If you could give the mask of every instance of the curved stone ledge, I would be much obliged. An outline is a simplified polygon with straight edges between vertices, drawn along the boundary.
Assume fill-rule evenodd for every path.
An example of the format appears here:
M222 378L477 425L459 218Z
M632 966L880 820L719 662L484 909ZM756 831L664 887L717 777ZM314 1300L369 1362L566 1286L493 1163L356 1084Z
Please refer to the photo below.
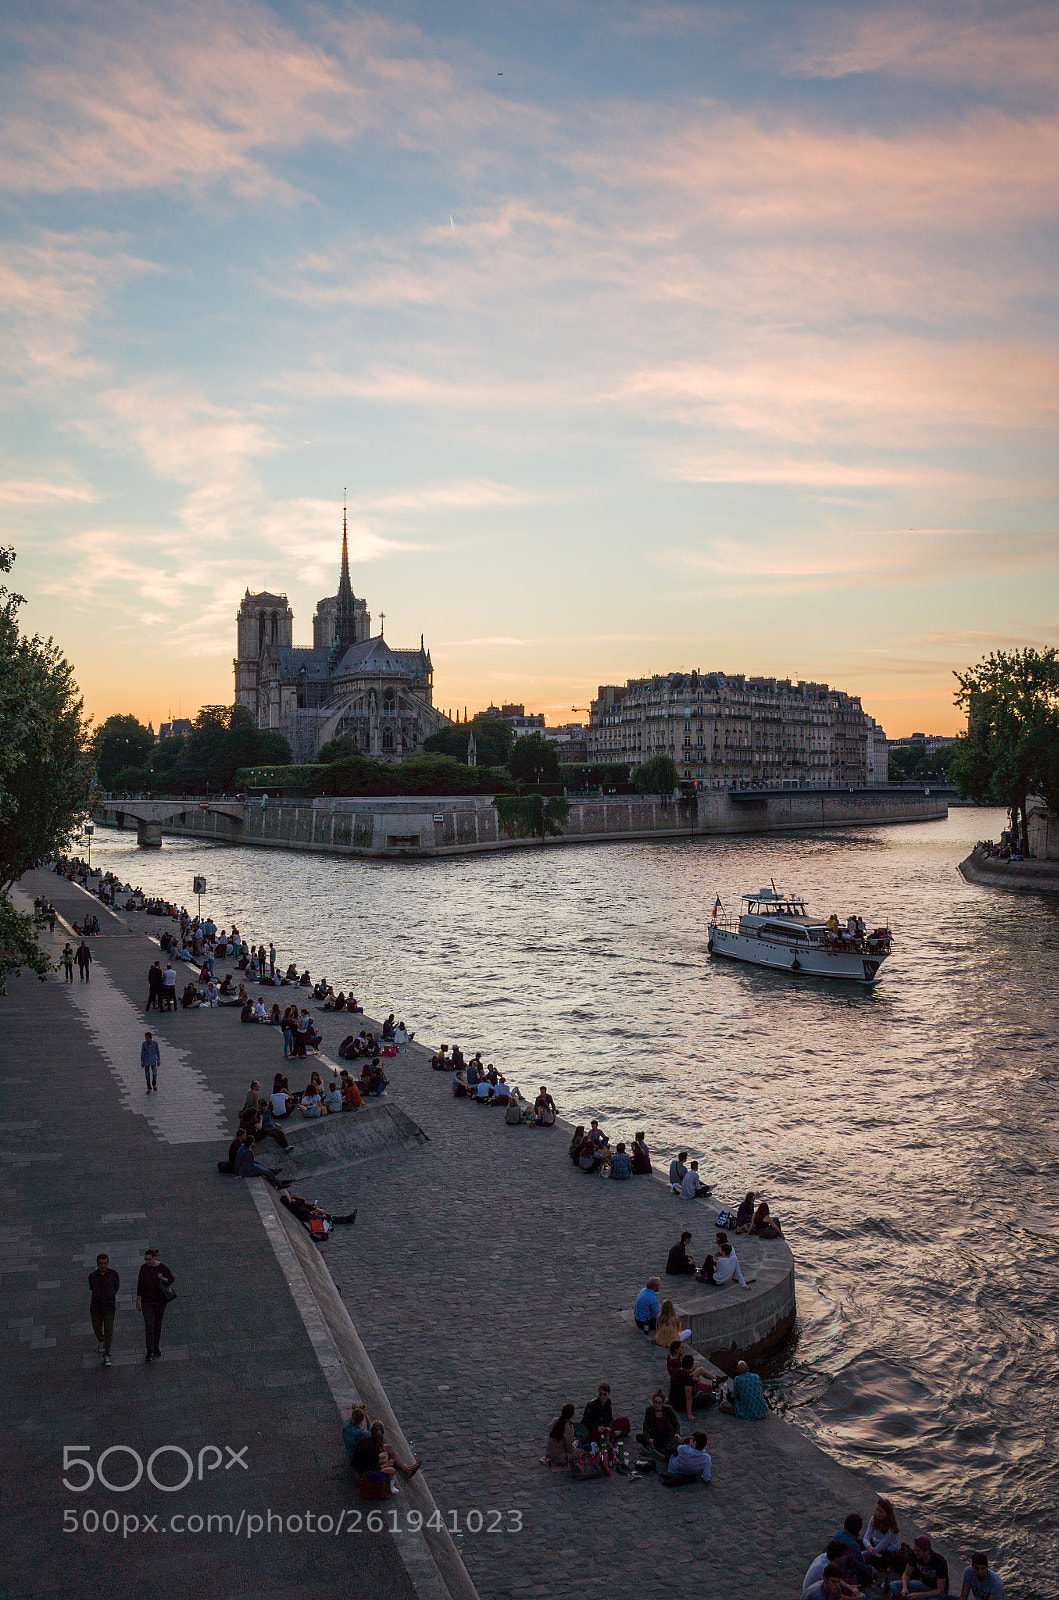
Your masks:
M750 1292L735 1283L717 1289L686 1280L663 1279L662 1296L670 1295L692 1333L692 1345L715 1365L731 1375L739 1359L753 1363L785 1341L795 1327L796 1309L794 1258L784 1240L767 1241L745 1236L730 1236ZM669 1286L678 1280L685 1286L677 1293Z
M1045 861L1007 861L985 856L975 849L957 868L966 881L985 887L1027 892L1059 893L1059 862Z

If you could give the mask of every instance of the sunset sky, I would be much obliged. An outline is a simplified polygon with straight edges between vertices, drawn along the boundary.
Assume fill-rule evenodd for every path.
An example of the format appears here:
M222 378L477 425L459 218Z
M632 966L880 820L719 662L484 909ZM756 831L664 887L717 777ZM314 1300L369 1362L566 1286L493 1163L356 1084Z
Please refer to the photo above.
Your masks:
M394 644L430 644L442 708L514 699L564 722L605 682L683 667L820 678L859 694L891 735L956 729L951 673L995 647L1058 643L1056 193L1059 183L1059 9L1053 4L638 4L615 0L395 4L7 3L0 26L0 314L4 318L0 542L14 545L27 625L61 642L96 718L127 709L153 721L233 698L234 613L245 587L286 591L295 613L295 643L310 643L313 605L336 587L344 486L348 486L354 586Z

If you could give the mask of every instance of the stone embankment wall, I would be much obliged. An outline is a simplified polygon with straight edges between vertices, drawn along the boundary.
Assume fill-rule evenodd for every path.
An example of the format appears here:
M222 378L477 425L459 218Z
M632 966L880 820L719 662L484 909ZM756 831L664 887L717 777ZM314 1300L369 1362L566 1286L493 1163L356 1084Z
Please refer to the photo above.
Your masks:
M1027 800L1027 829L1030 854L1035 860L1059 862L1059 813L1049 808L1043 800L1034 796Z
M709 790L684 801L643 797L573 800L561 839L512 839L499 827L496 809L489 798L477 796L428 799L372 798L246 801L242 820L195 804L159 824L163 832L218 841L321 851L345 855L406 856L461 854L508 848L538 848L572 842L803 830L944 818L947 813L946 797L901 791L867 790L731 794Z
M1059 861L1012 861L986 856L977 849L959 865L959 870L966 881L985 887L1022 891L1059 893Z

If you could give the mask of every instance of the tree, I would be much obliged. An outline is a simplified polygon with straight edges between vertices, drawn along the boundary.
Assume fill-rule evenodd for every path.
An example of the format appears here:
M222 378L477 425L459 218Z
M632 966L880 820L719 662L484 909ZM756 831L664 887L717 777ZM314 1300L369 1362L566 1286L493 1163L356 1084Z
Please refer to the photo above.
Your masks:
M980 801L992 800L1007 805L1015 838L1025 846L1027 837L1025 803L1028 794L1040 793L1050 807L1059 808L1059 651L1051 647L1042 652L1031 649L991 653L966 674L955 673L959 687L953 700L968 716L967 732L957 740L951 771L960 793Z
M116 775L124 768L144 768L154 747L154 736L133 714L116 714L107 718L93 733L91 745L95 758L98 782L106 789L114 788Z
M201 707L194 720L192 731L183 741L179 754L174 760L166 746L176 745L177 741L164 741L156 750L156 760L152 765L152 787L183 793L201 792L207 789L218 792L234 789L236 773L240 768L268 765L287 765L291 759L290 746L283 736L273 731L255 729L250 712L243 706L212 706ZM157 781L164 769L167 782Z
M347 734L326 742L321 748L317 758L318 762L327 765L346 760L355 759L362 754L356 737Z
M34 920L15 911L8 896L11 885L37 860L59 852L87 815L93 765L87 752L88 728L72 670L52 640L23 636L17 623L22 597L0 586L0 993L5 973L27 966L43 978L52 963L36 942ZM15 555L11 549L0 549L0 572L9 572Z
M512 837L557 837L562 835L563 825L569 816L569 804L564 797L554 796L546 798L538 793L524 796L497 796L494 801L498 816L498 824Z
M556 747L536 731L515 741L508 760L508 765L513 777L523 782L553 784L559 781L559 761Z
M470 722L446 727L429 737L422 746L424 752L451 756L466 765L470 732L474 733L477 764L485 767L507 764L514 742L510 726L502 720L479 713Z
M0 587L0 892L5 892L36 861L60 851L88 813L92 763L87 753L88 729L73 672L53 641L21 635L16 615L23 599ZM0 551L0 571L8 571L14 558L12 551Z
M639 766L634 773L634 785L638 792L662 795L671 795L678 785L679 775L676 765L668 755L660 754L651 758Z

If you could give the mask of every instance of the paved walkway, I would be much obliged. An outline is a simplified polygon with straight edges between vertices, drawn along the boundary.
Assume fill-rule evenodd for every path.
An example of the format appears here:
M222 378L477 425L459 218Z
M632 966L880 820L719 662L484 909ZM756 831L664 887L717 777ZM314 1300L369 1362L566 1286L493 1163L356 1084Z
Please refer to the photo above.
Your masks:
M0 1396L0 1487L6 1600L55 1600L72 1595L144 1600L253 1596L255 1600L318 1600L323 1593L407 1600L414 1594L393 1539L386 1534L330 1537L304 1532L304 1514L335 1517L357 1505L343 1467L335 1404L246 1186L217 1176L218 1136L245 1094L248 1046L219 1050L231 1012L151 1015L163 1049L159 1095L147 1098L137 1050L145 1024L131 1019L154 948L106 917L90 985L15 978L0 1008L0 1334L4 1339L5 1381ZM177 1277L178 1300L166 1310L162 1362L145 1366L142 1325L132 1302L137 1270L148 1242L158 1244ZM90 1330L86 1277L104 1248L122 1277L112 1370L103 1370ZM45 875L27 880L31 896L42 884L63 915L83 915L84 896ZM75 1490L87 1472L63 1465L65 1449L117 1487ZM173 1494L150 1484L146 1463L158 1451L152 1471L161 1484L179 1484L191 1459L195 1476ZM300 1532L276 1529L278 1516L303 1518ZM272 1510L273 1532L246 1536ZM140 1463L144 1476L123 1493Z
M430 1073L423 1051L405 1050L392 1070L392 1098L430 1138L316 1177L310 1189L334 1209L361 1208L355 1230L336 1230L325 1259L398 1416L424 1458L427 1477L484 1600L539 1594L639 1596L649 1586L722 1600L797 1596L805 1568L850 1509L870 1510L873 1487L824 1456L791 1426L773 1417L757 1425L709 1414L714 1486L670 1492L652 1478L577 1484L538 1465L548 1424L567 1399L581 1408L604 1376L613 1384L616 1407L638 1420L665 1371L663 1353L629 1328L627 1313L637 1289L686 1224L696 1230L699 1254L712 1232L713 1210L686 1207L648 1179L617 1185L586 1179L568 1163L564 1131L508 1128L501 1113L451 1099L448 1075ZM307 1341L274 1274L249 1197L213 1174L214 1147L164 1144L121 1108L121 1091L88 1044L90 1086L77 1156L92 1173L96 1208L128 1219L109 1231L132 1257L148 1236L160 1236L171 1263L197 1284L172 1328L188 1349L178 1416L198 1439L216 1407L228 1427L249 1404L262 1470L274 1474L273 1503L309 1503L313 1484L337 1493L334 1423ZM222 1096L231 1126L251 1074L265 1082L282 1060L275 1030L240 1028L237 1011L155 1015L166 1065L181 1050L188 1071L202 1074L196 1118ZM33 1032L33 1075L56 1059L77 1062L78 999L22 981L13 1033ZM97 1447L119 1436L83 1402L78 1387L124 1376L81 1372L68 1333L63 1396L46 1415L87 1417L76 1441ZM119 925L95 946L121 994L138 999L152 951ZM159 1430L143 1414L141 1384L164 1376L154 1368L126 1375L136 1387L125 1401L128 1425L153 1441ZM53 1348L31 1355L34 1337L58 1337L59 1323L42 1315L17 1335L45 1376L60 1367ZM50 1118L48 1139L24 1129L20 1149L69 1157ZM71 1324L84 1318L80 1262L61 1290ZM18 1261L32 1248L52 1250L51 1225L8 1243ZM381 1538L373 1558L392 1595L405 1593ZM318 1013L328 1055L352 1021ZM40 1393L21 1408L21 1434L34 1433L46 1402ZM59 1433L33 1440L37 1473L55 1452ZM46 1162L34 1169L34 1194L47 1196L56 1173ZM95 1252L94 1225L78 1220L78 1253ZM16 1093L5 1115L43 1121ZM63 910L59 879L36 880ZM295 1595L295 1588L263 1589L258 1578L244 1592ZM130 925L158 931L157 919L129 917ZM258 1560L263 1544L240 1548L241 1559ZM81 1194L81 1173L62 1190ZM371 1569L355 1593L370 1595ZM461 1036L465 1050L489 1042Z

